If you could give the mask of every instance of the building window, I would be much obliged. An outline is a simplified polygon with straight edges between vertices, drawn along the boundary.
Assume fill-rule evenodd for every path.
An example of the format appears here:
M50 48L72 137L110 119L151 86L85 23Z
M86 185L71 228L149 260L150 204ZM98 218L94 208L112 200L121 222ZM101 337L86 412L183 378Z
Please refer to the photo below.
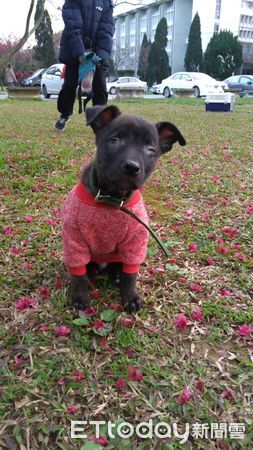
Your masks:
M214 33L219 33L219 24L215 24L214 27Z
M216 0L215 16L216 19L220 19L221 5L222 0Z
M158 10L157 12L155 12L152 16L152 41L154 38L155 34L158 23L160 19L160 14Z
M169 24L173 22L173 9L167 9L165 12L164 17L166 18L167 24Z
M146 15L140 18L140 40L142 43L143 38L145 33L147 33L147 17Z
M121 48L125 48L125 22L121 24L120 27L120 46Z
M130 47L134 47L135 45L135 19L134 19L130 21Z

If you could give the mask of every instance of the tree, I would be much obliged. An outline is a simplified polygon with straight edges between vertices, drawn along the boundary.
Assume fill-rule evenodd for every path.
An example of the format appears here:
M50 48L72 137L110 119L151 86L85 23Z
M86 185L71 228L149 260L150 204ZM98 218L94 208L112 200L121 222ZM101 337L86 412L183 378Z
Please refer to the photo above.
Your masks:
M142 80L147 81L148 58L150 52L151 44L147 37L146 32L143 37L143 40L141 45L139 57L138 68L137 74Z
M55 53L53 39L53 32L50 17L47 10L45 9L43 19L35 31L35 37L37 44L35 47L35 58L41 62L42 66L47 67L51 65L55 62ZM35 23L41 14L41 9L43 6L43 0L37 0L37 5L35 15Z
M41 11L39 16L35 22L33 27L30 30L30 22L32 13L34 8L35 0L31 0L26 20L25 31L23 36L12 46L2 53L0 61L0 66L1 84L3 89L4 72L7 62L11 61L15 54L22 48L29 38L34 32L39 25L43 17L44 13L44 6L45 0L41 0L42 5L41 6Z
M171 67L170 69L168 55L166 50L167 42L167 22L165 18L162 18L158 24L157 27L154 41L151 46L148 58L147 81L149 87L155 82L160 83L163 79L169 76L171 72Z
M224 30L219 33L214 34L209 43L205 52L203 64L204 64L204 71L208 74L217 79L222 80L227 78L232 75L235 69L241 65L242 61L242 46L237 37L233 36L232 32Z
M196 13L191 25L189 32L188 39L188 44L184 62L186 71L197 72L202 71L203 59L202 45L201 36L201 31L200 18L197 12Z

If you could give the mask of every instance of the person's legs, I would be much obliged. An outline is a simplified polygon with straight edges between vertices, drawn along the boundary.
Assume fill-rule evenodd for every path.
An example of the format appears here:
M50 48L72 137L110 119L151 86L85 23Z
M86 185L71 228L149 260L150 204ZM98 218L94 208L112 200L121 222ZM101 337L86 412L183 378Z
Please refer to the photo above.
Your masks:
M92 84L93 90L93 97L92 102L93 100L93 105L100 105L107 104L108 94L107 95L106 80L106 70L98 66L96 69L93 81L93 86Z
M61 90L58 96L57 106L58 110L61 114L61 117L66 118L73 114L73 108L76 96L76 90L78 83L78 67L79 63L77 62L70 65L66 65L66 69L65 73L64 82Z

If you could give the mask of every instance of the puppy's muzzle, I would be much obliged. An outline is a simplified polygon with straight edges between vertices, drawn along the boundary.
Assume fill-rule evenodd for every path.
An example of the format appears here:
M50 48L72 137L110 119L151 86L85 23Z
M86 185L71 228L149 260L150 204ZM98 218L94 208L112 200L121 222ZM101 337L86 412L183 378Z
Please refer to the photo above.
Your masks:
M135 176L139 175L141 171L141 169L139 163L135 161L132 160L128 160L124 162L123 167L124 172L128 175Z

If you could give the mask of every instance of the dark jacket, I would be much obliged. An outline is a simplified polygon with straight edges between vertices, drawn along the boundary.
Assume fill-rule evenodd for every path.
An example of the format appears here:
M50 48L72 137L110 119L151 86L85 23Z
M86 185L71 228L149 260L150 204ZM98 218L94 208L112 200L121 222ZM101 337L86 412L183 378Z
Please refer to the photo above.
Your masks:
M113 17L113 11L112 0L65 0L62 11L62 15L65 25L61 38L59 59L62 63L67 64L75 62L85 51L83 40L86 36L93 40L93 49L96 53L104 62L104 67L108 67L112 46L112 40L115 29L115 25Z

